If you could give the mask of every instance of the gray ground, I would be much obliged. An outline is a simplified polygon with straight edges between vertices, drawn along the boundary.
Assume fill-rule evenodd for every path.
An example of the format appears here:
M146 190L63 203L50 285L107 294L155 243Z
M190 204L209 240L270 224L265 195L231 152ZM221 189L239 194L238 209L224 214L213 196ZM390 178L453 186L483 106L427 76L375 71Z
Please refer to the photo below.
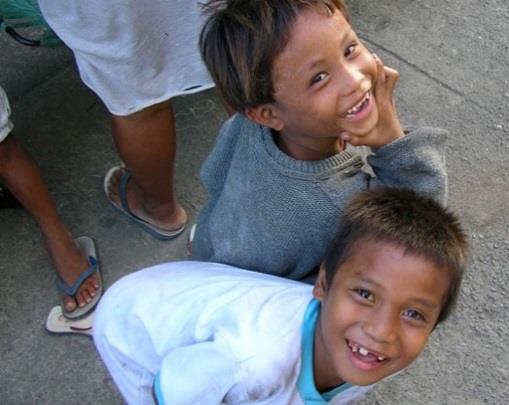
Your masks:
M397 96L400 115L405 123L440 126L450 131L447 154L450 177L450 205L457 209L472 234L473 259L464 283L457 311L449 322L437 329L423 355L415 364L399 376L378 386L363 403L396 404L507 404L509 373L508 337L509 279L507 272L509 252L509 184L506 177L509 172L509 5L506 0L426 0L351 0L350 7L354 23L361 37L389 65L397 68L401 75ZM40 165L64 219L76 236L85 234L97 239L104 282L109 285L122 276L142 267L165 261L184 258L187 234L170 243L157 242L131 225L111 208L102 191L102 177L107 169L119 161L109 131L108 115L100 101L81 84L67 49L37 50L22 47L0 32L0 81L10 96L13 106L16 129L20 139ZM50 261L42 246L38 230L29 216L22 210L0 210L0 404L116 404L122 401L89 339L79 336L51 336L44 331L43 323L50 308L59 303L54 284L55 275ZM213 90L175 100L178 135L177 188L192 223L205 198L198 177L198 170L212 145L217 131L225 115Z

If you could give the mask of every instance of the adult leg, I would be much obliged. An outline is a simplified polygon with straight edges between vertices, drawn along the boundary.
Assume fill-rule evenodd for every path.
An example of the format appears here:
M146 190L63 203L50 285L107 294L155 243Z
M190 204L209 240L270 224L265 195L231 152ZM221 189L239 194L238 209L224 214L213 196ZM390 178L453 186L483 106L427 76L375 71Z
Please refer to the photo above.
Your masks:
M9 189L36 221L42 233L45 245L53 261L59 275L67 284L71 285L75 283L79 276L89 265L87 261L78 250L71 235L59 217L56 207L37 166L11 134L0 145L0 176ZM76 294L77 304L73 297L67 295L63 297L65 307L69 311L75 310L76 305L83 306L93 298L96 294L99 284L96 274L92 274L82 285Z
M186 221L188 217L176 198L174 188L174 164L176 148L176 139L173 110L170 100L144 109L128 116L112 116L112 129L114 138L119 154L132 176L127 189L127 200L129 208L135 215L160 228L168 230L179 229ZM120 200L119 189L121 173L117 173L110 183L111 187L108 191L111 199L118 205Z

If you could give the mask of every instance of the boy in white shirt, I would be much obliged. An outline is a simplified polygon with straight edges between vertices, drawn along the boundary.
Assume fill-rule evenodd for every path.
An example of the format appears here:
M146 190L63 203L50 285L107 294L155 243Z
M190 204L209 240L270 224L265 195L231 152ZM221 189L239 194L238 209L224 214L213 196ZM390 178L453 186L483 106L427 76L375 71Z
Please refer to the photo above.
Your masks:
M157 403L162 404L216 404L225 403L290 404L351 403L361 397L373 384L406 368L419 356L435 326L447 317L455 300L467 261L468 243L456 217L430 198L419 196L411 190L382 188L361 193L346 207L338 234L328 251L314 287L303 283L214 263L190 262L167 263L132 274L115 283L106 293L95 315L94 340L101 356L126 401L131 404Z

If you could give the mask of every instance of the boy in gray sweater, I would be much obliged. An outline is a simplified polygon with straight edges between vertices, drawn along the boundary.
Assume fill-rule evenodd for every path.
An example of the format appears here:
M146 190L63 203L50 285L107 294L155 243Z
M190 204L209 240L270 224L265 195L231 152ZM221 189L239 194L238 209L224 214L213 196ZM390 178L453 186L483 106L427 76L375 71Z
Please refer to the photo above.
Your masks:
M311 281L316 275L316 269L334 235L342 210L352 195L362 190L383 185L411 188L444 203L447 189L444 155L445 130L426 128L404 131L397 116L393 101L393 93L398 73L387 67L364 47L350 25L344 0L287 0L245 1L211 0L204 7L210 13L201 33L200 46L203 58L223 98L237 113L223 125L214 149L203 166L201 176L209 198L198 219L192 246L192 259L218 262L298 280ZM369 146L372 152L366 161L346 144Z

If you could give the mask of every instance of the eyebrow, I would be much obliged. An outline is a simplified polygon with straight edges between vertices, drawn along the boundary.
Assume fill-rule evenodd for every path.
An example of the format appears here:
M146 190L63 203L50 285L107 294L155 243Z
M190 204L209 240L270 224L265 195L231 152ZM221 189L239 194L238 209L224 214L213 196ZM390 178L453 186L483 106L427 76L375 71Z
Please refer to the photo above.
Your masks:
M415 298L417 299L413 299L412 301L416 302L430 309L434 309L440 306L439 305L428 300L419 298Z
M325 61L325 58L321 58L314 61L313 61L306 66L303 70L309 71L314 70L314 69Z
M347 39L353 35L353 36L357 37L357 35L353 28L351 26L345 31L344 31L342 36L340 39L339 43L340 45L344 43ZM303 68L306 70L312 70L325 61L325 58L320 58L314 61L313 61Z

